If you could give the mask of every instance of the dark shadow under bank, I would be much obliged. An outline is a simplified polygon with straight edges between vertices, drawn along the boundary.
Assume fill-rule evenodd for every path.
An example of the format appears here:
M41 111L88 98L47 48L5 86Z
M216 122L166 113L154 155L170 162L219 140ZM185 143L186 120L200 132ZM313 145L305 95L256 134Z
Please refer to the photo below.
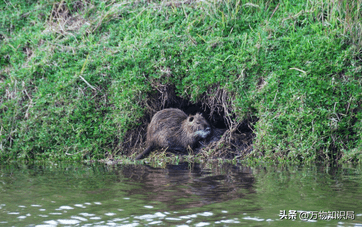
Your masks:
M253 126L258 119L251 117L241 121L237 119L237 116L233 113L233 109L228 97L230 94L226 91L222 89L217 89L212 97L206 94L200 99L201 101L194 103L175 94L175 86L171 85L164 85L158 82L151 83L154 91L148 93L147 97L142 103L146 108L144 117L140 120L141 124L134 129L128 132L123 144L118 148L121 152L107 157L113 161L115 157L126 154L132 158L143 152L145 148L146 135L147 127L155 113L163 109L170 108L175 108L180 109L188 115L194 115L197 113L201 113L203 117L207 120L213 129L213 133L207 138L199 141L196 145L193 150L185 151L181 153L177 151L167 150L177 155L194 154L198 154L200 157L208 159L223 158L227 159L240 158L244 158L253 151L252 144L254 136L252 124Z

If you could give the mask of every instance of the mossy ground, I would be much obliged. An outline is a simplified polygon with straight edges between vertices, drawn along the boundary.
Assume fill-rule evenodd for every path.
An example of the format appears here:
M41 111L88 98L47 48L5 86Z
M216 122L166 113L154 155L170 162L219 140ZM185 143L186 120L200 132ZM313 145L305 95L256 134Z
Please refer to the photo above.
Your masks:
M276 161L310 162L315 161L360 161L362 146L362 71L361 50L362 46L361 1L328 1L324 0L268 1L255 0L205 1L144 1L65 0L53 1L9 0L0 2L0 20L0 160L79 160L131 155L126 149L140 146L145 136L145 127L155 111L172 105L174 96L195 103L201 103L211 112L221 112L229 129L236 129L241 123L248 124L254 132L253 151L249 158Z

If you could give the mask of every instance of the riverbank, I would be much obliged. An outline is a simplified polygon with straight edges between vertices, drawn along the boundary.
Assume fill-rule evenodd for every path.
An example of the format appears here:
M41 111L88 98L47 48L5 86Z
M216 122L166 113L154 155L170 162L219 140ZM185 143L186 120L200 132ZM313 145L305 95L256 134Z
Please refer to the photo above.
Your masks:
M0 27L0 155L1 161L20 160L84 160L120 157L134 157L144 146L147 125L155 112L166 107L182 108L187 113L204 112L210 123L231 132L229 138L248 133L252 133L252 147L246 158L258 160L285 162L360 162L362 146L362 114L361 110L362 86L361 65L362 32L360 9L362 1L284 1L280 2L255 0L251 1L106 1L90 0L68 1L29 1L11 0L0 4L3 12ZM244 157L240 148L225 145L234 151L233 157Z

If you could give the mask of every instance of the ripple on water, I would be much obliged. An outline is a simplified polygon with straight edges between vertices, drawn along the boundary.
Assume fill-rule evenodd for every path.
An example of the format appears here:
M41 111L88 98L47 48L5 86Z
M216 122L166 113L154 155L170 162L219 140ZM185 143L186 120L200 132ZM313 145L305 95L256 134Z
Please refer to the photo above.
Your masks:
M75 208L68 206L67 206L61 206L57 209L54 210L71 210Z
M160 213L162 212L157 212L154 214L147 214L139 216L135 216L136 219L146 220L147 219L162 218L166 216L167 215Z
M201 222L199 223L198 223L194 226L198 227L207 226L211 224L207 222Z
M94 214L84 213L80 213L78 214L86 217L91 217L96 215Z
M96 217L92 217L89 219L94 220L101 220L101 217L94 216Z
M195 218L198 216L195 214L190 214L192 215L188 215L180 216L180 218L185 219Z
M139 223L132 223L130 224L120 225L118 226L125 227L134 227L139 225Z
M179 218L168 217L166 218L165 219L165 220L178 221L182 220Z
M211 216L214 214L211 212L202 212L204 213L199 213L196 215L207 216Z
M72 225L79 224L80 222L79 220L71 219L59 219L57 220L59 224L66 225Z
M8 214L13 215L17 215L21 213L17 212L8 212Z
M87 221L88 219L78 216L71 216L72 219L76 219L82 221Z
M128 217L124 218L114 218L113 221L115 222L119 222L124 221L130 218Z
M153 221L148 223L149 225L160 224L163 222L161 221Z
M58 224L58 222L53 220L48 220L50 221L44 221L44 223L49 225L53 225L53 226Z
M260 221L264 221L265 219L254 217L246 216L248 217L243 217L243 219L248 220Z
M225 223L228 224L235 224L240 223L240 221L236 219L226 219L228 220L224 220L216 221L215 224Z

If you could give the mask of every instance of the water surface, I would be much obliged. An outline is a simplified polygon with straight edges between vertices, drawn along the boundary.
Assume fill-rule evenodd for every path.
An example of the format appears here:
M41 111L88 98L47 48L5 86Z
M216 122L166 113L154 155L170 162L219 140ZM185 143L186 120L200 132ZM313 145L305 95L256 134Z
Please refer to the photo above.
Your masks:
M362 226L362 167L329 167L323 166L295 167L249 167L238 165L197 164L183 163L176 165L169 165L164 168L155 168L143 165L119 165L111 166L96 164L86 165L65 163L49 165L0 165L0 226L173 226L332 226Z

